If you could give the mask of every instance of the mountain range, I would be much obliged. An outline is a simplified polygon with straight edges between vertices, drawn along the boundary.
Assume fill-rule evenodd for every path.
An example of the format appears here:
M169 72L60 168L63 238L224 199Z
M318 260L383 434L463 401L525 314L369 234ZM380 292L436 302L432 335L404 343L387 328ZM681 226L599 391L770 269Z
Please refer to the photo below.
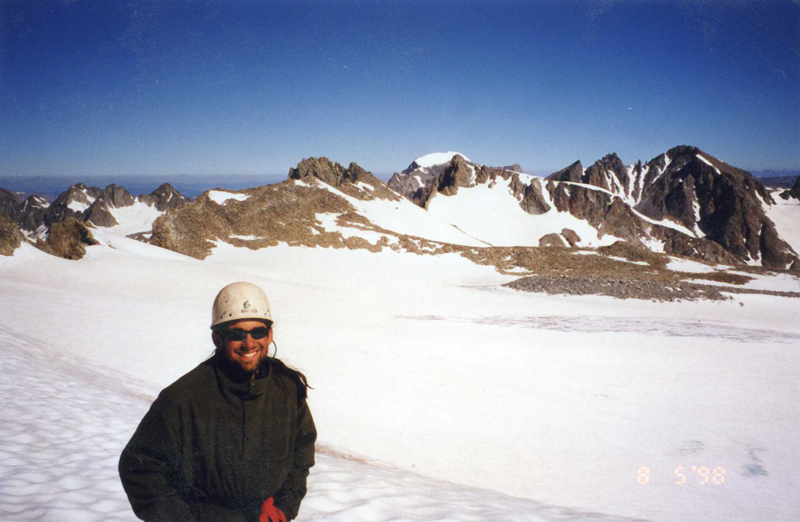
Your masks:
M800 203L800 180L789 191L771 192L753 176L693 146L677 146L648 161L626 166L613 152L586 168L578 161L544 178L524 174L518 165L491 167L475 163L457 151L421 156L385 183L353 162L345 167L324 157L304 159L279 183L239 191L209 190L191 202L166 183L151 193L135 197L122 187L110 185L104 189L77 184L58 196L52 204L35 195L20 201L15 194L0 188L0 242L4 252L12 252L21 241L36 242L39 247L62 257L81 258L83 245L91 245L98 230L127 236L203 260L221 243L256 249L284 243L295 246L407 251L423 254L458 252L465 256L490 247L601 247L621 240L638 247L730 265L749 264L771 269L800 271L799 246L796 241L799 214L774 211L781 203Z

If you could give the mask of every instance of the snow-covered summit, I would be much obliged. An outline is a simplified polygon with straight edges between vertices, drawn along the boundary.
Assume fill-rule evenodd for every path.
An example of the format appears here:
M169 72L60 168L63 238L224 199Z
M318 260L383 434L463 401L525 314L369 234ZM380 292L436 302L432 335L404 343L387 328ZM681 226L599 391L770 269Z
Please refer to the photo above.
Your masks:
M458 152L449 151L447 152L440 152L427 154L419 157L414 160L418 167L427 168L437 165L449 163L454 156L458 155L465 159L468 163L472 161L464 155Z

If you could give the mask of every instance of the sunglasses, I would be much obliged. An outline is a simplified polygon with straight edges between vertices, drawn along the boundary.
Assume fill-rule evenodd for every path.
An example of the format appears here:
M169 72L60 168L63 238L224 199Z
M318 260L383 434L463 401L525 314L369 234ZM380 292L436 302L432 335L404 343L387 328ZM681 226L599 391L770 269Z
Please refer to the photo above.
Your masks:
M250 330L246 330L238 328L222 329L219 332L226 338L235 341L244 341L248 334L255 340L259 340L264 338L270 333L270 327L258 327Z

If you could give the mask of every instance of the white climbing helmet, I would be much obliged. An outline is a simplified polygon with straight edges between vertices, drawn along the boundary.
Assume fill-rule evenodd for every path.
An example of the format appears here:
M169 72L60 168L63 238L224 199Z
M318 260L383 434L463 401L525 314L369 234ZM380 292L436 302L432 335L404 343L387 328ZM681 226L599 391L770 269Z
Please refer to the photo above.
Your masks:
M236 282L226 286L219 292L214 301L212 311L212 321L211 328L226 322L248 319L266 320L270 325L274 322L272 317L270 305L266 293L259 287L249 282Z

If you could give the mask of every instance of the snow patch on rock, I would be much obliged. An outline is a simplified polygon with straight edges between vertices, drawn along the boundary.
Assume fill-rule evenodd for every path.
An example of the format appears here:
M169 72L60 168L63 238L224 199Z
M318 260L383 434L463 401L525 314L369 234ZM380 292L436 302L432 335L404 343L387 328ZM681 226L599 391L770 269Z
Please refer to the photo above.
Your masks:
M209 199L220 205L225 204L228 200L244 201L250 198L250 194L234 193L225 191L217 190L210 190L208 194Z
M703 162L712 167L717 173L717 174L721 174L720 170L716 167L707 159L698 153L697 155L695 156Z
M467 157L460 153L449 151L447 152L435 153L424 155L415 159L414 161L419 167L428 168L437 165L449 163L455 155L459 155L468 162L472 162Z

